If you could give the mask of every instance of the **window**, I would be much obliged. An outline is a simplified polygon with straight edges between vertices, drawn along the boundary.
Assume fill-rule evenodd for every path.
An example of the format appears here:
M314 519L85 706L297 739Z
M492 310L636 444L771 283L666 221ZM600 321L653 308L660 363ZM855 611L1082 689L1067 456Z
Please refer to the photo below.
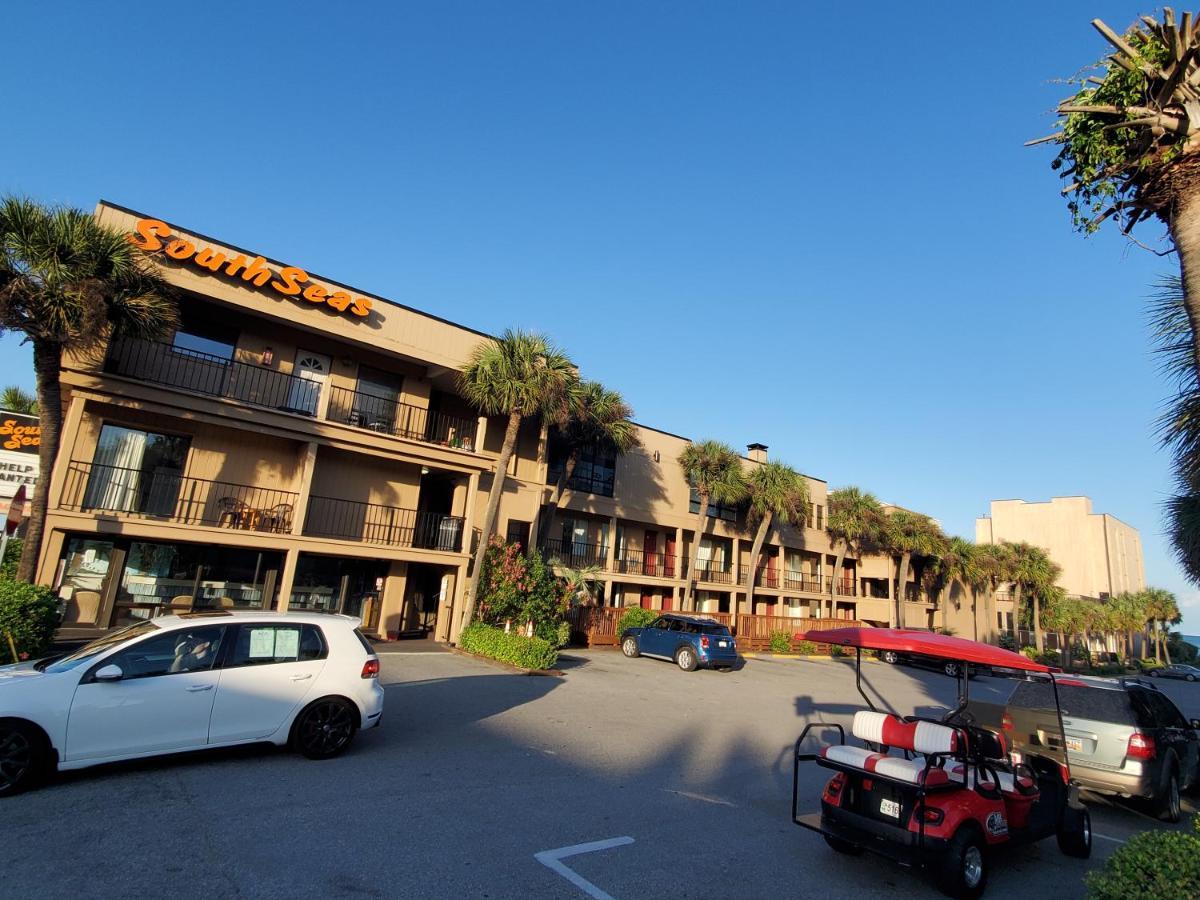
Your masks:
M594 445L580 449L571 478L567 485L570 490L612 497L614 495L615 481L616 451L611 448ZM552 438L549 453L547 483L553 484L557 482L565 467L567 455L567 448L561 440Z
M162 516L173 516L182 480L182 471L190 443L190 437L159 434L106 423L101 429L85 493L84 508Z
M400 376L374 369L360 364L352 412L352 423L377 430L390 431L396 426L397 402L400 394L402 381Z
M118 604L164 604L174 608L257 609L270 608L274 598L266 595L281 567L281 553L206 545L132 541L129 545L118 593Z
M234 667L313 660L324 658L326 654L325 642L318 629L311 625L244 625L239 628L237 641L226 667Z
M213 337L191 331L180 330L176 332L172 342L172 349L190 355L214 357L228 362L232 360L236 342L236 333L225 338Z
M116 664L122 671L124 680L189 672L207 671L212 668L217 658L225 626L210 626L187 629L176 629L162 635L149 638L102 661L97 668Z
M517 543L525 550L529 549L529 545L531 523L527 521L509 519L507 527L506 540L510 543Z
M736 506L710 502L708 512L709 517L731 522L736 522L738 510ZM699 496L694 487L690 490L689 505L689 512L696 515L699 511Z

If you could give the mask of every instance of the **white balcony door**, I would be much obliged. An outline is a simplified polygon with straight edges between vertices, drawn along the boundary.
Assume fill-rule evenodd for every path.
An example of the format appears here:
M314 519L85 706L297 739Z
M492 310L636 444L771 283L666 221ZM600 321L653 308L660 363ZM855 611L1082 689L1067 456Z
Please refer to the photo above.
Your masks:
M332 360L327 356L302 349L297 351L293 368L293 378L289 392L288 408L314 416L317 412L321 393L328 377Z

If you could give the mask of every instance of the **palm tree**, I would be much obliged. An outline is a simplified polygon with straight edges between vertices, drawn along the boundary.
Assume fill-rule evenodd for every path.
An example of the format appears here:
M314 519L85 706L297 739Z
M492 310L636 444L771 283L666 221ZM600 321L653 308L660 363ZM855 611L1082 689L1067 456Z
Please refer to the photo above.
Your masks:
M543 335L508 328L500 338L485 341L476 347L459 374L459 387L463 397L485 415L507 417L506 430L495 468L482 530L467 591L461 623L464 627L472 622L476 605L476 590L490 538L494 534L500 500L522 421L539 415L550 423L559 424L567 420L571 392L578 379L575 368L569 358Z
M875 496L855 486L848 486L828 493L828 510L827 529L837 553L833 576L830 583L830 614L832 618L835 608L837 584L842 576L842 569L847 554L853 552L861 560L864 548L879 531L883 512L882 506Z
M28 415L37 415L37 399L17 385L9 385L0 390L0 408L16 413Z
M171 290L152 263L132 246L123 232L101 225L91 214L79 209L45 207L27 199L10 197L0 200L0 330L19 331L32 346L40 427L39 467L47 486L59 448L62 414L59 381L64 350L81 353L97 351L113 333L152 338L170 333L178 323L178 310ZM49 490L33 493L17 579L32 580L41 549Z
M740 502L746 494L745 478L740 457L732 447L714 440L688 443L677 459L686 479L698 496L698 510L690 561L681 601L681 610L688 611L690 607L692 586L698 561L701 539L707 528L710 503L729 504Z
M639 443L637 429L631 419L633 411L618 392L609 390L599 383L592 381L580 381L572 392L568 419L562 426L556 427L553 437L567 452L539 530L539 545L553 533L553 526L582 451L590 447L610 449L620 456Z
M979 628L975 586L984 582L982 570L978 560L978 549L975 544L963 538L955 536L948 539L945 548L938 561L938 571L944 627L946 606L952 599L953 587L956 582L972 589L972 611L974 639L979 640Z
M1061 568L1051 559L1046 551L1025 542L1010 543L1013 560L1012 580L1014 588L1014 618L1019 624L1022 596L1029 595L1032 605L1032 626L1035 636L1035 645L1039 654L1045 648L1040 620L1040 600L1048 594L1061 574Z
M1134 633L1143 629L1147 620L1147 604L1145 595L1139 592L1121 594L1109 601L1108 605L1112 618L1111 622L1114 629L1122 634L1122 641L1127 664L1135 657Z
M575 568L564 565L560 560L551 560L562 582L569 606L593 606L603 585L600 579L601 567L593 565Z
M986 613L989 618L988 635L997 627L997 593L1001 585L1012 582L1015 561L1010 545L1003 543L981 545L977 552L976 562L988 591L986 605ZM1014 612L1014 631L1019 625L1019 619Z
M897 561L897 588L895 592L895 607L893 611L893 627L905 628L904 606L906 589L913 557L937 557L945 545L945 539L938 527L929 517L903 509L896 508L883 517L880 537L885 548Z
M755 466L746 480L749 505L747 518L748 524L757 526L751 550L746 585L747 614L754 614L754 589L761 550L772 524L798 524L804 520L809 505L809 494L807 480L790 466L777 460ZM735 591L731 609L735 624L738 611Z
M1170 664L1169 652L1166 647L1166 624L1180 621L1181 617L1176 598L1171 592L1161 588L1148 588L1142 593L1145 598L1146 609L1155 649L1155 659L1162 663L1165 652L1167 664Z

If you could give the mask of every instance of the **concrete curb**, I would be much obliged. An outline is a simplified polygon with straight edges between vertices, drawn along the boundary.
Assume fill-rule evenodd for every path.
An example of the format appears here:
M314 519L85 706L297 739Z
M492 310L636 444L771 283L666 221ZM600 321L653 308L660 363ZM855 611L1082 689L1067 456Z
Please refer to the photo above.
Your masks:
M448 649L453 653L482 661L507 670L516 674L531 676L544 676L561 677L566 674L564 670L552 669L530 669L519 667L503 661L470 652L454 646L449 646Z

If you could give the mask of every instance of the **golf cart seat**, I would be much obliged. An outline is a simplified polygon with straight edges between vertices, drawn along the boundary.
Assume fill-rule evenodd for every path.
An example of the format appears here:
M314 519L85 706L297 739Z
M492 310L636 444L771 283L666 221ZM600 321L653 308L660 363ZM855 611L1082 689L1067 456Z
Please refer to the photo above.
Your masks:
M916 785L930 787L950 784L949 773L928 758L954 755L965 743L957 729L927 721L906 722L893 715L860 709L854 716L852 734L861 740L881 747L881 751L845 745L829 745L819 751L818 758L833 768L846 768ZM912 759L888 755L888 747L925 755L926 759Z

